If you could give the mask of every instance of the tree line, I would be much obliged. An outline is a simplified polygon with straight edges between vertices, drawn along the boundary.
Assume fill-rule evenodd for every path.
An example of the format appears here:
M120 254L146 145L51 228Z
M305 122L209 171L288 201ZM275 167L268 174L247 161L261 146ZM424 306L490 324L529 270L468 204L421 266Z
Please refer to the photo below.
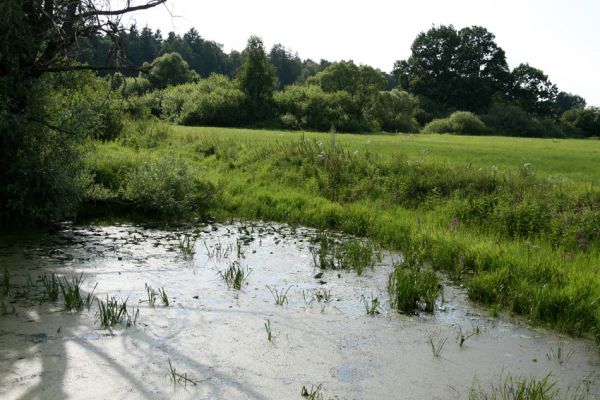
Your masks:
M119 8L104 0L0 1L0 137L0 227L29 222L46 222L62 218L73 211L97 178L83 165L84 155L93 150L90 139L110 140L126 133L131 119L149 120L156 118L186 125L250 126L345 132L437 132L467 134L501 134L528 136L600 136L600 112L580 97L559 91L542 71L525 64L509 70L503 50L495 43L494 35L479 26L457 30L450 26L434 27L420 34L414 41L410 58L396 62L392 75L351 61L302 60L296 53L279 44L267 51L259 38L251 36L244 51L225 53L219 44L203 39L194 29L181 36L169 32L166 38L148 28L125 29L118 24L121 15L160 5L166 0L147 0Z
M597 108L586 108L586 102L581 96L561 91L542 70L524 62L511 70L507 64L505 52L495 41L495 36L484 27L472 26L458 30L451 26L441 25L420 33L413 41L410 58L397 61L391 74L365 65L355 65L352 61L302 60L298 54L277 43L267 52L259 38L252 37L243 51L224 52L222 45L202 38L194 28L181 36L171 32L164 39L161 32L145 27L139 31L135 25L119 33L118 42L127 64L146 66L146 72L139 74L124 69L122 92L126 97L133 95L144 96L149 109L155 115L176 122L190 124L245 125L258 123L287 128L321 130L333 126L342 131L432 132L466 134L494 134L539 137L580 137L600 135L600 114ZM172 86L197 83L197 89L213 99L210 119L181 115L181 109L162 108L163 97L168 103L177 90L170 89L165 93L145 94ZM112 39L106 35L94 34L80 43L79 61L93 66L103 61L116 67L118 51L111 50ZM209 101L195 97L197 107L208 107ZM224 96L230 90L239 90L236 96ZM216 108L216 103L224 103L222 113ZM215 91L217 81L225 86ZM200 84L202 79L209 79L212 83ZM186 104L186 110L191 110L195 105ZM186 100L179 98L182 107ZM212 79L215 74L223 76Z

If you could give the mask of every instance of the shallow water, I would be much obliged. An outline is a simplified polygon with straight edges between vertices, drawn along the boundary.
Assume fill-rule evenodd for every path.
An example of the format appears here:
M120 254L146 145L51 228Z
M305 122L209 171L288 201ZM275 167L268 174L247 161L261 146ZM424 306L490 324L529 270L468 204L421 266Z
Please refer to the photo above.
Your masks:
M301 388L320 385L323 398L350 399L465 399L474 383L485 389L507 375L544 378L548 373L562 390L587 391L591 399L600 397L599 354L589 341L567 338L563 344L568 356L562 364L555 355L561 338L556 334L528 327L508 318L491 318L486 311L469 303L462 288L444 285L444 303L438 302L434 316L404 316L390 310L387 301L387 277L398 254L386 253L376 268L358 277L354 272L326 271L317 279L308 242L316 231L266 223L243 225L238 223L185 230L197 237L194 256L186 259L178 247L181 230L170 231L130 225L81 227L66 225L61 231L41 237L4 238L0 245L0 268L7 267L13 281L23 286L29 273L33 278L49 272L70 276L83 273L87 292L97 283L95 294L102 300L108 295L128 299L128 305L139 305L140 313L135 327L100 330L94 305L90 312L64 313L58 304L40 304L24 299L15 302L16 315L0 316L0 398L87 398L300 399ZM218 273L239 257L241 265L252 270L241 292L228 288ZM139 302L147 299L145 285L168 292L170 307ZM362 297L377 297L384 303L381 315L367 316ZM169 377L169 360L179 373L185 373L198 384L173 384ZM287 304L277 307L267 286L279 289L290 287ZM478 326L480 333L469 338L461 348L457 341L459 329L469 333ZM437 344L446 340L440 357L433 357L430 338ZM316 300L316 292L332 293L330 302ZM264 325L269 320L275 339L268 341Z

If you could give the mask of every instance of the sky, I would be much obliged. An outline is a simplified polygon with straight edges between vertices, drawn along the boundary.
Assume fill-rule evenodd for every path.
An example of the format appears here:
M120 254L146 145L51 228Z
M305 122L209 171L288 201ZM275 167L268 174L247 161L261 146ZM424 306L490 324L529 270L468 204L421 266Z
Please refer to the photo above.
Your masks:
M360 64L367 64L391 73L394 61L410 57L410 47L416 35L436 25L452 25L456 28L475 25L483 26L496 35L496 42L506 53L508 63L511 68L525 62L544 71L560 90L583 96L589 105L600 106L600 0L494 0L414 0L410 1L376 0L363 1L347 0L304 0L300 2L289 2L282 0L222 0L214 1L186 0L168 0L167 5L129 15L121 21L127 25L133 21L140 27L160 28L164 36L170 31L182 34L194 26L203 38L222 44L227 52L233 49L241 51L250 35L257 35L262 38L268 50L274 43L279 43L296 52L303 59L351 60Z

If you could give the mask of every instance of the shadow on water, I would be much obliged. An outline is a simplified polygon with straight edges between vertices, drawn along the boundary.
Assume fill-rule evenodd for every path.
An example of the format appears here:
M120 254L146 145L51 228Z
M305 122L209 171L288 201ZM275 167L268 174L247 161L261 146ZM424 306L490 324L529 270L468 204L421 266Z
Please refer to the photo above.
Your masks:
M172 387L172 396L176 389L168 378L168 359L184 365L187 371L196 378L205 398L219 398L225 389L233 390L249 398L264 399L264 396L239 382L231 375L218 370L183 353L166 343L167 338L154 338L146 333L142 328L134 327L127 331L115 331L114 335L108 331L99 329L95 323L95 303L89 312L74 313L62 311L60 302L52 305L20 295L8 299L16 309L15 314L0 315L0 397L28 400L39 399L61 399L74 396L69 384L72 379L90 379L106 388L111 386L113 376L128 387L128 391L138 397L153 398L169 397L168 388ZM71 271L72 261L63 250L82 245L82 239L73 234L29 232L15 236L3 235L0 241L0 274L6 269L10 276L14 291L21 291L28 280L52 273L68 276ZM156 353L157 365L152 372L164 377L164 387L158 387L143 380L148 361L148 351ZM118 359L97 341L119 341L127 347L126 360ZM90 387L90 393L77 392L76 396L98 397ZM87 371L81 360L97 364ZM100 369L103 376L90 376ZM145 366L132 369L132 365ZM106 382L98 382L106 377Z

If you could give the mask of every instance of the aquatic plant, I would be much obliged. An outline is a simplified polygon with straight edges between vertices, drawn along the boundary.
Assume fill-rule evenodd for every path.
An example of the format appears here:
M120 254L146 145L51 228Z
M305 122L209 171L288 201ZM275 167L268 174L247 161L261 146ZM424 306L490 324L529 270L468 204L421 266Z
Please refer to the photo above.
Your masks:
M323 302L328 303L332 300L331 294L331 290L329 289L322 288L315 291L314 290L314 295L316 299L318 302Z
M447 337L438 339L435 338L435 335L431 335L428 337L428 341L430 345L432 352L432 353L435 358L439 358L440 357L442 353L447 340Z
M550 380L551 374L546 375L544 378L540 379L534 377L530 378L519 377L515 377L509 374L503 374L500 379L499 383L492 384L489 390L485 390L479 384L475 383L470 389L468 396L468 400L558 400L564 398L560 395L560 391L556 386L556 382ZM581 400L588 398L586 394L582 393L578 393L571 398Z
M465 342L470 338L481 333L480 327L478 326L474 327L470 332L463 332L462 327L458 325L459 332L457 337L457 341L458 341L460 347L462 347Z
M195 252L194 248L196 240L194 236L188 233L185 233L179 237L179 242L178 246L184 258L189 259L193 258Z
M84 281L82 277L83 273L78 276L73 276L70 280L66 277L59 279L58 283L63 297L65 310L70 311L81 311L86 305L86 298L83 297L81 293L81 287ZM91 302L91 297L89 301Z
M556 350L553 346L550 350L546 355L549 360L555 359L560 365L567 363L574 354L574 350L565 348L565 339L560 339L557 344Z
M163 306L168 307L169 305L169 299L167 294L164 288L159 288L159 295L162 302Z
M266 332L268 341L271 342L272 342L273 338L273 332L272 334L271 324L269 319L267 319L267 321L264 325Z
M354 270L358 275L362 275L366 268L373 268L375 264L375 259L380 259L381 254L378 246L368 240L362 240L346 238L337 240L332 236L324 232L320 232L313 238L312 244L309 249L313 259L314 266L323 269Z
M429 313L433 313L436 300L441 288L436 273L421 266L417 256L411 252L407 252L403 261L395 265L393 272L389 275L388 282L388 290L390 297L391 306L401 312L408 314L413 314L420 310Z
M189 384L196 386L198 382L187 375L187 373L179 373L172 364L170 359L168 359L169 371L168 375L175 389L177 383L181 384L182 382L185 388Z
M206 250L206 254L209 260L214 260L218 262L223 260L229 257L233 250L232 244L230 243L225 246L219 241L218 243L211 248L210 249L205 241L204 244Z
M228 287L240 290L247 279L251 271L248 267L244 268L240 265L239 261L235 260L223 271L219 271L219 275L226 283Z
M282 306L283 304L288 302L287 294L292 289L293 285L288 287L287 289L283 288L282 288L278 290L277 288L272 288L267 285L267 289L269 290L273 297L276 305Z
M147 301L150 307L154 307L156 302L157 294L155 290L150 286L146 283L145 284L145 289L147 296Z
M10 295L12 290L10 276L6 267L5 266L0 286L0 293L5 296L9 296Z
M362 300L364 304L367 315L375 316L376 315L380 314L381 305L379 300L377 297L373 297L373 296L372 292L371 295L370 299L365 297L363 294L362 299Z
M120 302L114 297L109 297L107 294L106 299L106 303L97 298L98 310L98 316L101 328L109 329L117 324L125 322L125 326L128 327L136 324L139 316L139 309L133 308L131 313L128 312L127 303L127 299Z
M42 275L39 279L41 282L44 289L44 296L47 300L52 302L57 301L60 293L59 281L54 273L53 273L48 276L47 274Z
M322 400L323 396L321 392L322 388L322 384L317 384L319 385L311 385L311 389L307 389L307 387L303 385L301 391L301 396L307 399L308 400Z

